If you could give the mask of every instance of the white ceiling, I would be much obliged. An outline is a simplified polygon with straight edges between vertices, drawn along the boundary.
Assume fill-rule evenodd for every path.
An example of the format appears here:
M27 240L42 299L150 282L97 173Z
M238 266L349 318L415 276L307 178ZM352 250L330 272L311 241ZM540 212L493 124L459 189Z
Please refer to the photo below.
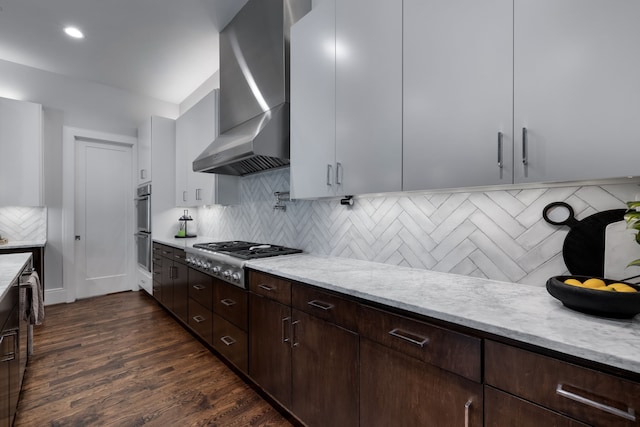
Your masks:
M177 104L182 101L219 69L218 33L248 0L0 0L0 59L77 78L100 83L157 99ZM62 30L66 25L76 25L86 34L84 40L74 40L65 35Z

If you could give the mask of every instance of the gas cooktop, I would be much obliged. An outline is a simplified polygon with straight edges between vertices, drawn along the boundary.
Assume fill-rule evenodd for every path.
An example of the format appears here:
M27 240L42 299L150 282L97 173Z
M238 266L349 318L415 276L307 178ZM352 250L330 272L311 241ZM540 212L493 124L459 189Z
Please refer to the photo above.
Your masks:
M194 244L193 247L199 249L225 254L237 258L246 260L263 258L281 255L293 254L302 252L302 250L275 245L254 243L243 241L228 241L224 242L217 242Z

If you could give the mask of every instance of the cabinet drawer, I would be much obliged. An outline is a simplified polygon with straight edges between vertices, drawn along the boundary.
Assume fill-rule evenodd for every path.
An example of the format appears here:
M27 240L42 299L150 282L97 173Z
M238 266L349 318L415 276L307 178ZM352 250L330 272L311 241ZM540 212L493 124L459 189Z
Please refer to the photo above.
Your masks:
M485 386L484 391L485 427L502 427L507 426L530 427L548 426L561 427L589 427L587 425L517 397L503 392L489 386Z
M286 305L291 305L291 284L289 281L266 274L252 271L250 275L249 289L255 293L277 301Z
M594 426L616 427L621 426L639 426L640 394L640 384L552 358L491 341L485 341L485 380L487 384L567 415Z
M161 244L156 242L153 242L152 245L153 252L156 252L156 250L159 254L164 246L164 245Z
M190 327L208 343L212 345L213 316L212 312L201 305L192 299L189 299L188 306L188 323Z
M163 265L162 262L158 262L154 261L153 263L152 270L152 274L153 280L155 280L160 281L161 279Z
M241 329L247 332L248 316L248 295L247 291L221 281L216 281L213 303L213 310L215 314L221 316Z
M321 291L311 287L295 283L292 286L292 306L295 308L319 318L330 322L349 330L356 331L359 306L356 302L350 301L326 292Z
M248 334L237 327L219 316L214 314L213 347L232 363L244 372L248 371Z
M361 314L359 318L359 333L363 336L413 357L478 382L481 382L481 340L476 338L419 321L365 306L361 306Z
M186 252L183 250L178 249L174 249L173 252L173 260L182 264L186 264Z
M189 289L188 290L189 297L207 309L212 311L213 287L213 278L205 274L193 269L189 269L188 276Z

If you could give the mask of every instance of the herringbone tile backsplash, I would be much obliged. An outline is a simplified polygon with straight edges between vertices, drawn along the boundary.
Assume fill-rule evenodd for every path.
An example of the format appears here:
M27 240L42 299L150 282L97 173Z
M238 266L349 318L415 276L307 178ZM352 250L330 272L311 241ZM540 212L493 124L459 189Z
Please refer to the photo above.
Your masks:
M520 283L544 285L548 277L567 272L562 256L562 244L569 229L548 224L542 219L542 210L549 202L566 201L572 206L579 220L601 210L625 208L624 202L639 197L640 187L636 184L581 186L460 193L403 194L383 197L357 198L352 208L340 205L339 200L293 201L286 203L286 211L272 209L275 203L274 191L289 191L289 169L283 169L246 177L242 181L240 206L199 208L196 216L199 233L219 240L238 239L296 247L313 254L353 258Z
M46 208L38 207L2 207L0 210L0 236L7 238L10 242L15 241L29 241L46 239L47 223L47 212Z

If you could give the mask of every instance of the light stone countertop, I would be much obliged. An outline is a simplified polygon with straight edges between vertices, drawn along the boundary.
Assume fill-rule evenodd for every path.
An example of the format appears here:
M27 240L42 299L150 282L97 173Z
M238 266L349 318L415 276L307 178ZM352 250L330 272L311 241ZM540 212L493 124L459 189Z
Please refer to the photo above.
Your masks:
M4 298L11 284L19 275L31 257L31 253L16 253L14 254L8 254L0 255L0 299Z
M46 239L42 239L40 240L14 241L9 241L8 243L0 245L0 250L5 249L16 249L23 248L40 247L44 247L46 244Z
M200 237L200 236L193 238L171 238L152 236L152 241L174 247L179 249L192 248L193 244L200 243L208 243L216 241L216 239L208 237ZM218 238L217 241L221 241Z
M301 254L276 257L250 261L247 266L253 269L349 295L482 331L640 374L640 315L630 320L609 319L583 314L569 309L546 292L545 283L538 286L517 284L350 259Z

